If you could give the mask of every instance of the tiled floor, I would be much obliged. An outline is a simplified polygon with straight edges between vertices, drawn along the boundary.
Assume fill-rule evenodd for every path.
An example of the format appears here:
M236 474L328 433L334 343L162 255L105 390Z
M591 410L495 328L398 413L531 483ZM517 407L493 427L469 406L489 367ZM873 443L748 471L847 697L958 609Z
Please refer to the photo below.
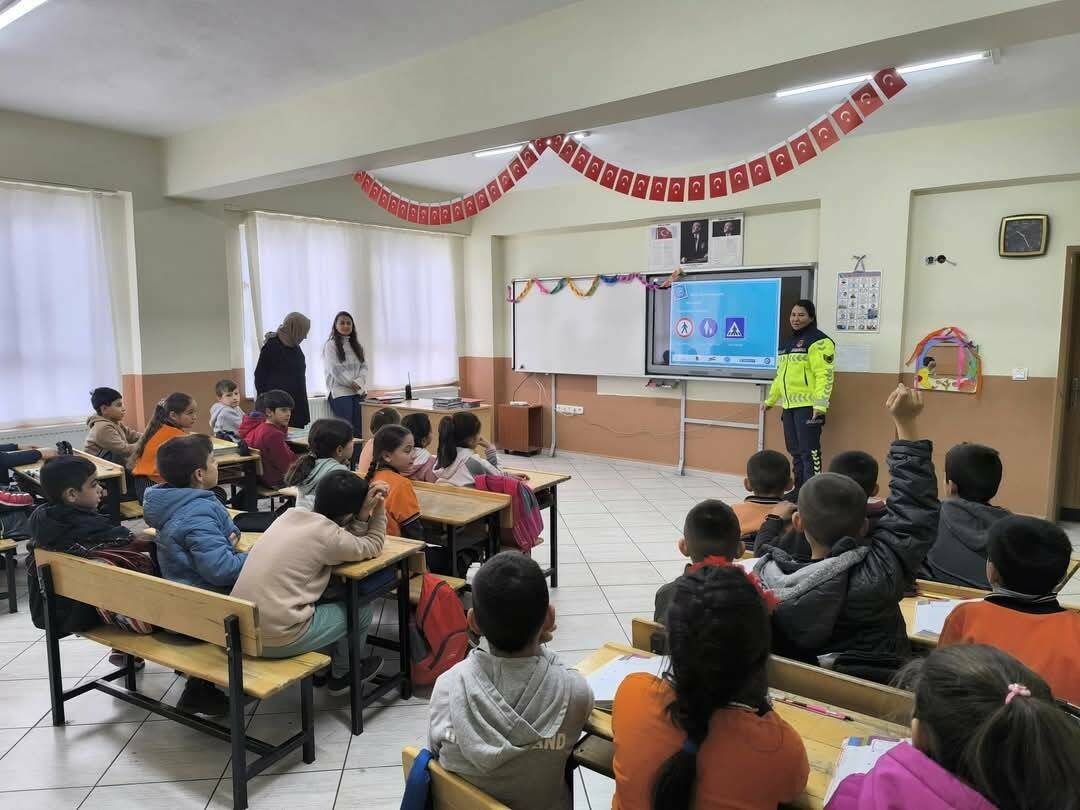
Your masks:
M25 590L20 591L20 613L0 615L0 810L99 808L182 809L232 806L228 745L91 691L67 703L68 726L51 727L43 634L31 625ZM551 646L572 664L608 640L629 642L630 617L651 614L656 586L680 574L684 564L675 547L686 511L700 499L712 496L733 502L743 497L740 477L698 474L681 478L666 468L561 454L555 459L512 460L513 466L566 471L574 477L559 488L560 514L559 541L560 587L551 593L558 612L558 631ZM428 713L423 697L394 701L365 713L365 733L357 738L349 735L347 700L316 691L316 762L305 766L297 753L250 782L250 805L254 808L398 808L403 787L399 750L406 745L425 743ZM296 731L299 697L294 689L250 707L250 731L266 740L282 740ZM62 655L66 687L107 669L106 649L86 640L66 639ZM576 777L576 807L594 810L610 807L613 782L590 772ZM151 665L139 677L141 690L175 703L183 682L170 671ZM1080 577L1063 592L1080 603ZM542 564L549 560L547 543L534 554ZM1067 527L1080 548L1080 525Z

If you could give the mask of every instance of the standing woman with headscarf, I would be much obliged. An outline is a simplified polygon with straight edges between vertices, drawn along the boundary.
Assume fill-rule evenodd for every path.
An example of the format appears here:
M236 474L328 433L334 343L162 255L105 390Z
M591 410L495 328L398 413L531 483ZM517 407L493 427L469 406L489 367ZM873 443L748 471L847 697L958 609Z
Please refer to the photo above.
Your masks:
M259 357L254 376L256 390L259 395L275 389L285 391L291 395L295 403L290 421L291 427L305 427L310 420L306 383L306 360L300 344L307 336L310 328L310 320L300 312L290 312L276 331L267 333Z
M366 398L367 367L364 350L357 338L354 319L348 311L340 311L335 317L329 337L323 348L323 362L330 407L335 416L349 422L353 427L355 437L362 437L361 416L361 401Z

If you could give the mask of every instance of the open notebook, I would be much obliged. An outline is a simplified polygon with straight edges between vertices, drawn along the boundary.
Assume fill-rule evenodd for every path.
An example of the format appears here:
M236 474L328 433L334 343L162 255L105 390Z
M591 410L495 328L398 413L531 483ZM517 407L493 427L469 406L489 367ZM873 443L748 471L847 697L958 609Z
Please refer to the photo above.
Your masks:
M627 654L610 661L587 677L588 682L593 691L596 707L602 709L611 709L617 689L624 679L631 674L642 672L659 677L667 667L667 659L663 656L650 656Z
M916 605L914 629L916 635L936 638L942 633L945 622L954 609L965 602L982 600L930 600L920 599Z
M868 773L884 754L903 741L898 739L873 737L865 738L853 737L845 740L835 767L832 780L829 786L825 799L826 806L837 788L846 776Z

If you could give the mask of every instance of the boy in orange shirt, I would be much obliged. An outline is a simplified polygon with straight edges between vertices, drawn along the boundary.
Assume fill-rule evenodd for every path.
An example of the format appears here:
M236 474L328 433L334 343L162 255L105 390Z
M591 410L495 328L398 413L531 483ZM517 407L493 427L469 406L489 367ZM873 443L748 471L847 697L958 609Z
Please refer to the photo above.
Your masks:
M741 538L749 547L753 548L755 537L763 522L774 506L782 500L785 493L794 487L790 463L786 456L774 450L760 450L748 459L744 481L744 488L752 494L742 502L733 506L734 511L739 521Z
M938 646L960 643L988 644L999 648L1018 659L1045 679L1057 697L1080 706L1080 614L1062 607L1053 590L1066 573L1072 550L1068 537L1062 529L1044 520L1014 515L1002 519L989 528L987 577L994 591L982 601L958 606L947 619Z

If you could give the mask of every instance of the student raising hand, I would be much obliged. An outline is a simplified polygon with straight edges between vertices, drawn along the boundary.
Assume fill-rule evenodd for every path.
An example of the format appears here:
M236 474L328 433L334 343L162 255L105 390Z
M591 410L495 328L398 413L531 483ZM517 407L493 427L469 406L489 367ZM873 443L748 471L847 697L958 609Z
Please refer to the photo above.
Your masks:
M889 396L886 403L886 408L890 413L896 426L898 438L902 440L914 440L918 439L916 428L917 418L924 408L924 403L921 391L917 389L910 389L901 383Z

